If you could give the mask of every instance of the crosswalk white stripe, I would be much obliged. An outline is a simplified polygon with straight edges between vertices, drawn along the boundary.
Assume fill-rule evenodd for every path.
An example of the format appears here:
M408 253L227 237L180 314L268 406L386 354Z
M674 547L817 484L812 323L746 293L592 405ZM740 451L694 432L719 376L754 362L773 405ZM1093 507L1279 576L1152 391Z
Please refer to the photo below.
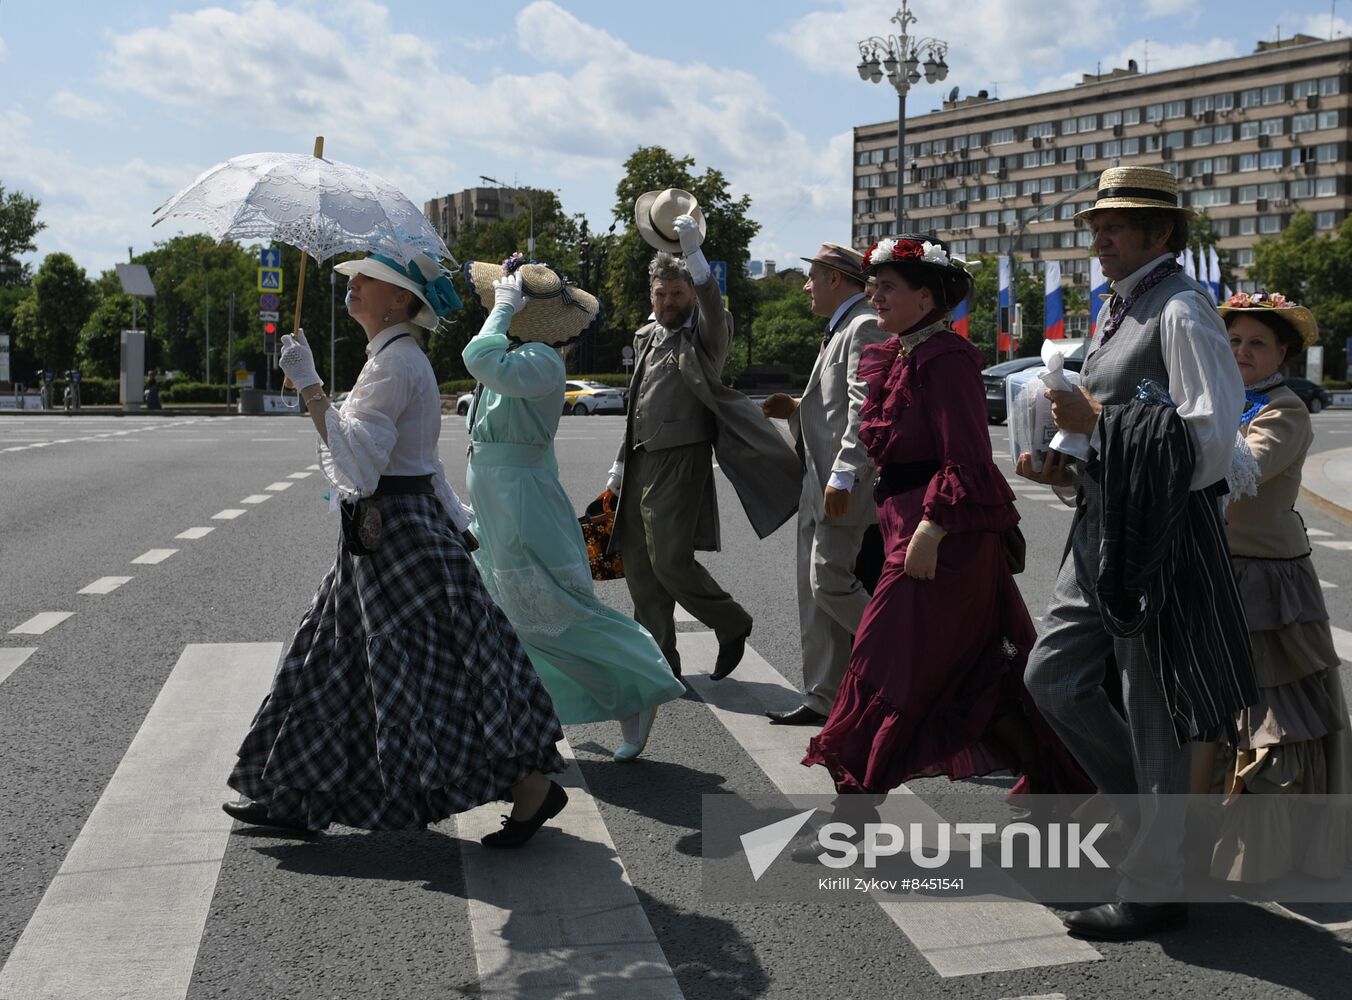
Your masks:
M279 481L269 484L265 489L271 492L282 492L292 487L295 483Z
M94 595L108 594L131 580L131 576L105 576L94 581L78 591L79 594Z
M272 494L254 494L243 498L240 502L246 504L260 504L270 499Z
M1059 919L1043 905L1019 902L933 902L922 905L911 903L878 903L887 915L911 941L940 976L947 977L1092 961L1102 957L1092 946L1069 937ZM707 672L717 656L717 639L712 632L684 632L677 634L684 678L781 792L787 795L834 794L835 789L824 767L801 767L808 729L770 726L763 713L767 708L784 709L801 702L801 697L783 676L749 647L732 681L712 682ZM772 703L760 697L759 692L776 689L782 692Z
M0 683L2 683L36 651L37 647L0 647Z
M287 479L298 480L307 478L313 473L307 472L296 472L288 475Z
M1352 541L1346 540L1335 540L1329 541L1321 540L1317 540L1315 544L1337 551L1352 551Z
M1336 626L1330 626L1335 650L1340 659L1352 665L1352 633Z
M232 509L225 509L213 515L211 519L228 520L232 520L246 513L246 510L241 508L234 508Z
M212 526L201 526L197 527L191 527L176 535L175 539L194 540L200 539L216 529Z
M1332 532L1323 529L1307 527L1306 530L1307 537L1332 537Z
M569 802L563 811L535 836L540 842L520 851L499 851L480 847L478 839L500 827L501 804L490 804L456 817L479 984L475 995L490 1000L548 1000L563 995L652 998L656 1000L679 1000L683 996L576 762L557 780L568 790ZM565 739L558 748L572 762L572 750Z
M154 565L158 564L166 560L179 551L177 548L157 548L149 550L130 561L134 564Z
M0 972L0 997L10 1000L92 1000L114 996L124 1000L180 1000L186 995L232 821L219 810L222 782L252 716L271 682L281 643L187 645L109 783Z
M674 621L684 623L692 623L698 621L696 617L679 604L674 607Z
M60 610L59 612L40 612L21 624L10 630L9 634L18 635L41 635L63 622L75 613Z

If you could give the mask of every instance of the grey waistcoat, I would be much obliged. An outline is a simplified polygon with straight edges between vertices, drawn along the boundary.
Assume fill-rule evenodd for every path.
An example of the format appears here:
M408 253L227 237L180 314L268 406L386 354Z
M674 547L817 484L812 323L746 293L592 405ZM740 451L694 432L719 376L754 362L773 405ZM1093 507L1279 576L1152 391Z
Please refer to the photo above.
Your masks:
M672 332L664 345L654 344L647 353L644 368L637 382L637 391L631 401L633 408L633 446L653 451L712 440L713 423L711 414L686 383L680 372L677 353L674 349L679 332Z

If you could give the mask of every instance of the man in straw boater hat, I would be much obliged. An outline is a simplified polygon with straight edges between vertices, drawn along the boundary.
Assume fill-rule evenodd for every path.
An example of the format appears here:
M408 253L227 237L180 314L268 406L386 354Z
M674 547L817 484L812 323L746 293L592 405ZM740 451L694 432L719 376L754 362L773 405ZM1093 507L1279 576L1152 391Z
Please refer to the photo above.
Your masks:
M1094 232L1093 246L1112 285L1075 392L1048 392L1057 427L1090 435L1094 452L1085 464L1053 451L1038 471L1027 454L1019 456L1016 472L1040 483L1076 489L1077 511L1041 635L1028 661L1025 682L1035 701L1086 772L1128 823L1132 843L1119 870L1118 900L1066 916L1071 934L1096 939L1132 939L1186 925L1181 862L1186 809L1167 795L1189 789L1190 743L1233 733L1236 715L1256 695L1243 620L1228 564L1219 510L1244 396L1223 323L1204 288L1184 273L1176 258L1187 246L1190 212L1180 206L1176 178L1160 168L1116 167L1103 171L1093 207L1079 214ZM1168 392L1164 405L1149 405L1137 396L1147 379ZM1121 705L1115 707L1104 687L1106 662L1121 681Z
M765 538L795 514L801 478L797 455L751 400L722 383L721 373L730 348L732 324L701 248L707 226L694 196L677 188L643 194L635 204L635 222L642 239L659 251L648 267L653 320L635 332L635 358L624 437L606 486L620 496L611 550L620 552L637 619L657 639L674 673L682 672L673 614L677 603L714 631L720 646L711 677L724 679L740 662L753 623L750 614L722 589L695 557L695 551L720 549L719 521L711 451L734 488L757 536Z
M768 418L787 418L799 447L803 471L798 517L797 581L804 692L803 703L792 710L766 712L774 725L819 725L826 720L849 662L854 635L870 597L854 570L867 529L878 520L872 493L874 466L859 438L860 410L867 395L867 386L858 376L859 357L865 347L887 338L866 298L861 252L828 241L810 258L801 258L810 265L805 286L814 314L828 320L821 350L799 400L780 392L769 397L761 407Z

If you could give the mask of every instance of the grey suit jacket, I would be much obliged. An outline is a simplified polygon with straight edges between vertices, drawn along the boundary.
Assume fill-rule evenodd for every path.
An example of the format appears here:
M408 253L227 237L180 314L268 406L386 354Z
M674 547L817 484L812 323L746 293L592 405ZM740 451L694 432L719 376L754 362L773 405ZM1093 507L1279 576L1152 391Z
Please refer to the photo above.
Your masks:
M794 450L763 415L759 406L741 393L723 384L721 374L730 346L732 318L723 308L717 283L711 279L695 287L699 313L692 328L674 332L677 367L687 389L701 403L713 428L710 434L685 443L711 439L718 465L733 487L757 536L765 538L796 513L802 473ZM701 496L691 496L690 502L699 506L695 548L715 551L721 544L714 479L711 475ZM635 335L635 368L630 389L631 401L642 395L658 323L645 324ZM634 408L631 404L617 460L624 462L636 443L634 436ZM622 550L620 527L623 517L617 517L610 551ZM660 447L673 447L685 435L665 437ZM620 508L630 501L630 491L620 488ZM644 450L654 450L659 442L648 442Z
M790 416L789 425L799 445L804 471L802 504L818 521L824 518L823 494L832 471L848 471L856 475L846 514L831 523L846 524L868 524L876 522L876 508L871 491L876 471L859 437L860 411L867 395L867 386L858 376L858 363L864 347L884 341L888 335L879 328L877 318L866 300L861 299L842 317L824 351L819 356L794 413Z

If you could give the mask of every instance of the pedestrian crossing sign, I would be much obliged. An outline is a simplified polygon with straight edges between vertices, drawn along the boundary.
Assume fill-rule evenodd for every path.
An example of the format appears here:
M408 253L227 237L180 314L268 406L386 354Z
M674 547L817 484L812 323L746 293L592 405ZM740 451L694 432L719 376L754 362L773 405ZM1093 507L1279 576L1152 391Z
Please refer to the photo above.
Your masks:
M259 267L258 272L258 291L263 292L271 292L280 293L282 289L282 268Z

